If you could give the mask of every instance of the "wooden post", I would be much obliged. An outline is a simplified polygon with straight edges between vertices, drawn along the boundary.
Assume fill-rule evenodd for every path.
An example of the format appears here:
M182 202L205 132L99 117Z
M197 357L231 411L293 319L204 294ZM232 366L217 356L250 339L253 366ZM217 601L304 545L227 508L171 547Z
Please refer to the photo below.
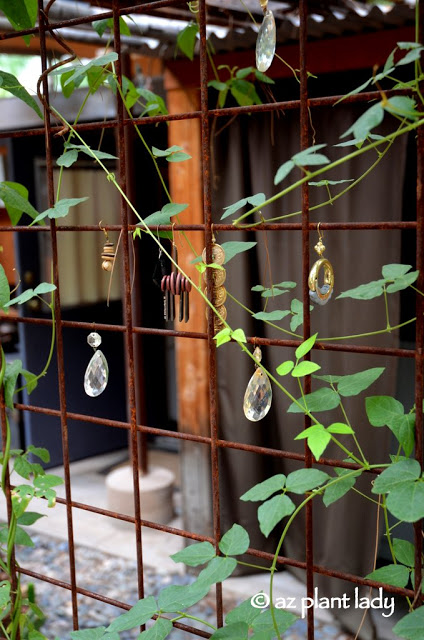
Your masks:
M178 429L183 432L204 436L210 436L208 401L208 363L207 340L176 339L176 366L178 390ZM180 216L181 222L196 224L203 223L203 209L200 123L198 119L169 122L168 146L178 145L193 158L183 162L169 164L170 193L174 202L190 205ZM181 470L184 528L210 536L212 529L210 455L209 446L183 441L181 453ZM177 77L167 70L164 76L168 110L171 114L195 111L200 109L200 94L198 90L182 85ZM175 232L174 239L177 245L179 264L196 284L200 276L191 261L195 256L187 240L191 243L198 256L204 248L204 234L200 232L186 232L187 239L179 232ZM195 291L190 296L190 319L188 323L175 323L179 330L206 331L205 303Z

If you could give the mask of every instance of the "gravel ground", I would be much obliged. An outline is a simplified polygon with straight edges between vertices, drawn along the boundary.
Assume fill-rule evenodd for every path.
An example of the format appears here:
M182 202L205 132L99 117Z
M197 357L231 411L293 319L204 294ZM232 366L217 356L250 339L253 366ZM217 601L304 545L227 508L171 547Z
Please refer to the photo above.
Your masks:
M87 547L76 546L76 577L78 586L114 599L131 604L137 602L137 577L135 561L112 556ZM34 535L35 548L19 548L18 561L22 567L45 574L54 578L69 582L68 549L67 543L46 536ZM38 604L48 617L41 631L50 639L69 640L72 627L72 610L70 594L68 590L37 580L35 584ZM107 625L123 610L94 599L78 595L79 620L80 628L86 628ZM145 594L157 596L161 589L170 584L186 585L193 581L194 576L177 574L159 575L151 567L145 567ZM214 599L212 595L190 609L191 614L215 624L214 609ZM336 625L317 623L315 634L316 640L338 640L346 637ZM306 621L300 619L284 634L284 640L304 640L306 636ZM196 636L174 628L169 637L173 640L193 640ZM121 640L134 640L140 633L135 630L121 633ZM225 601L226 610L231 609L239 603ZM24 582L31 581L26 576Z

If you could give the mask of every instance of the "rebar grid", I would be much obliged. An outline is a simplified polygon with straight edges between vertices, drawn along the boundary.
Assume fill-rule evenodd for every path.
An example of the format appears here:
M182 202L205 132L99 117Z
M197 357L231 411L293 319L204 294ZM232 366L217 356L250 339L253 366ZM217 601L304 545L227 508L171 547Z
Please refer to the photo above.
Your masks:
M131 281L128 233L137 227L129 224L127 203L121 196L121 224L105 226L108 231L123 231L122 252L124 279L124 325L95 324L98 330L124 333L126 341L127 387L129 418L127 422L96 417L67 411L63 354L63 329L92 329L92 324L62 320L57 253L57 233L70 231L87 232L100 232L97 226L57 226L53 219L49 227L3 226L1 232L36 233L50 233L52 247L54 280L57 289L55 297L55 319L60 408L56 410L19 403L15 405L17 409L57 417L61 425L66 496L56 501L66 507L68 530L70 581L66 582L17 566L11 580L16 586L16 571L70 591L71 595L74 629L78 629L78 593L126 610L130 605L79 587L76 580L73 526L74 510L81 510L134 524L137 546L138 596L143 598L142 526L197 541L210 541L217 549L220 536L219 474L218 463L219 449L227 448L284 459L296 460L309 468L313 463L312 455L307 446L302 454L220 439L217 416L216 367L213 318L209 317L207 333L134 326L131 299ZM137 423L136 410L134 351L133 338L135 334L206 340L208 344L210 377L209 396L210 436L203 436L155 428ZM139 466L137 440L148 433L202 444L210 448L211 457L213 506L213 536L209 537L144 520L139 501ZM201 110L193 112L131 119L124 117L123 103L117 94L117 117L108 121L79 124L74 127L79 132L107 129L116 129L119 160L119 186L126 191L125 144L125 128L181 120L198 119L201 124L204 224L161 225L160 230L200 231L205 234L207 262L211 262L212 231L209 134L210 118L279 110L299 110L301 126L301 149L309 147L309 109L334 105L342 96L308 99L306 50L307 40L307 0L299 0L300 26L299 40L300 56L300 99L245 107L208 109L208 64L206 46L206 0L199 0L200 49L199 80L201 91ZM68 439L68 419L127 430L130 434L135 513L133 517L72 500ZM421 296L417 296L416 350L323 342L316 342L315 349L390 356L415 359L416 459L423 465L423 437L422 433L424 302ZM313 597L314 573L373 587L383 586L388 592L420 600L422 523L415 524L416 565L415 570L415 591L391 586L350 574L314 564L312 548L312 500L306 508L306 539L305 562L278 556L278 564L304 569L306 573L307 597ZM119 17L133 13L148 13L159 8L185 4L180 0L158 0L129 7L121 7L122 2L114 0L112 10L91 16L49 24L43 11L43 0L39 0L39 27L19 32L0 34L0 41L32 34L39 34L43 73L47 68L46 35L63 27L75 26L106 18L113 18L114 47L119 57L116 67L119 82L121 77ZM421 127L417 140L418 173L417 178L417 221L411 222L321 223L321 230L383 230L416 229L416 265L420 272L417 288L424 290L424 131ZM300 223L285 222L246 226L257 231L298 231L302 233L304 328L304 339L310 336L309 298L307 282L309 270L309 231L317 229L317 224L309 221L309 199L308 184L302 185L302 219ZM49 206L54 205L52 137L62 128L51 123L48 108L47 76L43 78L43 93L46 101L44 126L26 130L0 131L0 139L45 135ZM300 344L300 340L247 337L250 343L294 348ZM356 469L358 465L336 459L320 458L319 465ZM344 102L361 103L380 97L380 92L368 92L348 97ZM17 323L51 326L52 320L41 318L17 318L8 319ZM222 626L223 608L221 584L216 586L217 625ZM176 622L175 626L198 637L210 637L207 632ZM251 556L268 561L272 560L272 554L251 548L247 551ZM4 396L0 392L0 412L3 440L6 426ZM314 639L313 609L308 609L308 640ZM237 232L239 228L226 224L214 224L214 229ZM11 510L10 484L7 477L7 502L9 515ZM305 393L311 391L310 378L306 378ZM422 2L420 22L423 29L424 17ZM305 416L305 427L309 426L309 419ZM208 291L212 290L210 273Z

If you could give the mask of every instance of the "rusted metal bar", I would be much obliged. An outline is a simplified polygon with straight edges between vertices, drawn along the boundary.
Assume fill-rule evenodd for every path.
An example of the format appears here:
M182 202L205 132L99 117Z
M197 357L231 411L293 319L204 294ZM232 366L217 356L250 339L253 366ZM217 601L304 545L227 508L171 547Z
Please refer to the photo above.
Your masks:
M423 469L423 373L424 355L423 351L424 345L424 300L422 295L416 294L416 312L417 316L416 331L415 382L415 403L416 413L415 436L415 457ZM416 286L422 292L424 288L424 165L424 129L422 125L417 132L417 170L416 203L417 226L416 235L416 269L420 271ZM423 537L423 521L421 518L414 526L415 550L415 562L414 587L417 600L417 605L421 604L418 597L422 590L422 559ZM420 11L419 30L419 42L424 43L424 4L421 0L419 7Z
M206 24L206 0L200 0L199 5L200 64L201 119L202 183L205 232L206 258L209 265L212 261L212 245L213 241L212 224L210 149L210 126L208 104L208 68ZM214 315L210 310L208 316L209 388L209 400L211 447L212 495L214 542L217 553L219 553L218 545L221 537L220 520L219 460L219 450L217 445L218 433L218 424L217 415L218 407L216 347L213 338L215 333L214 328ZM223 627L223 621L222 583L217 583L216 588L216 609L217 627ZM208 297L211 301L213 293L213 280L212 269L206 270Z
M300 109L300 100L290 100L243 107L230 107L218 109L212 109L208 111L209 117L232 117L237 115L279 111L284 111ZM377 91L365 92L346 97L342 95L309 99L309 108L315 108L333 106L342 99L345 104L362 103L380 99L382 95ZM170 121L192 119L201 119L202 111L193 111L185 113L150 116L144 116L140 118L124 118L123 126L146 125L164 123ZM79 132L116 128L117 120L111 119L100 122L81 123L74 126L75 130ZM0 138L16 138L43 135L44 128L32 128L21 130L2 131L0 126ZM408 94L412 92L399 90L393 91L386 91L387 98L393 95L402 95ZM52 134L58 133L64 128L61 126L52 126Z
M347 223L324 223L320 224L320 229L325 230L350 230L354 231L369 230L393 230L416 229L417 225L416 221L372 222ZM295 231L302 230L302 223L263 223L259 225L252 224L241 227L235 226L231 224L220 224L218 223L214 225L214 231L232 231L236 232L252 230L257 231L265 231L269 230L280 231ZM204 232L205 228L204 224L176 224L174 225L165 225L147 226L152 232L163 231L195 231ZM1 232L30 232L41 233L50 231L47 227L13 226L1 227ZM78 232L99 231L98 226L61 226L57 228L57 232L78 231ZM122 231L121 225L108 225L101 228L110 231ZM316 222L309 222L309 230L316 230L318 225ZM128 225L128 231L134 231L138 225Z
M131 280L128 231L128 205L122 194L120 199L121 221L123 230L122 239L123 253L122 257L124 278L124 316L126 331L127 382L128 406L130 414L131 434L131 446L130 446L133 477L135 524L137 564L138 590L139 598L144 598L144 585L142 541L140 522L141 518L140 509L140 489L138 445L137 417L135 383L135 368L131 292ZM126 172L125 133L123 123L124 106L119 91L117 91L117 106L118 124L117 131L119 166L119 186L122 191L126 193ZM113 26L114 46L119 58L116 62L116 71L117 83L122 87L121 56L119 10L119 0L113 0Z
M309 120L307 55L306 51L307 45L307 19L308 15L307 0L300 0L299 7L300 26L299 31L299 42L300 96L300 147L302 151L309 147ZM309 269L309 185L306 181L301 188L302 210L302 280L303 302L303 332L304 340L309 339L311 330L310 319L310 306L308 281ZM313 504L310 500L305 507L305 532L306 582L307 597L313 598L314 590L313 559ZM314 640L314 608L309 608L307 614L307 634L308 640ZM305 455L305 468L311 468L313 463L313 457L305 439L304 443ZM304 393L308 395L311 391L311 376L306 376L303 381ZM304 419L304 429L311 427L311 417L305 414ZM305 356L305 360L310 360L310 353Z
M66 415L67 409L66 400L63 339L61 312L59 271L56 226L56 220L50 220L50 233L52 253L53 273L53 281L56 287L54 298L58 381L59 389L60 413L65 490L67 503L66 507L69 553L73 625L74 629L78 630L78 610L73 527L73 519L71 503L72 499L71 490L68 428ZM41 65L43 74L42 88L44 101L44 115L47 171L47 187L49 207L53 207L55 202L53 171L52 138L49 106L49 97L48 80L45 74L48 67L48 60L46 44L46 29L48 18L44 11L42 0L38 0L38 11Z

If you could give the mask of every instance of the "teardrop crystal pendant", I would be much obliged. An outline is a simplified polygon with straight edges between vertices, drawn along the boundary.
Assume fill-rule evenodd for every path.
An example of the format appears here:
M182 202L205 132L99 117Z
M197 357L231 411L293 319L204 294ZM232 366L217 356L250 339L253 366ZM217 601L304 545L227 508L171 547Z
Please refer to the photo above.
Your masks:
M264 72L270 67L275 53L276 43L276 29L275 20L272 11L266 10L263 21L259 30L256 43L256 66L259 71Z
M87 395L91 397L97 397L104 391L107 385L109 372L107 360L101 350L96 350L87 367L84 378L84 389ZM87 343L95 349L101 344L101 336L94 332L87 337Z
M251 421L256 422L264 418L267 414L271 406L272 398L272 388L267 374L259 367L252 376L247 386L244 398L243 407L244 413L246 418ZM257 346L253 354L258 364L261 359L261 351Z

